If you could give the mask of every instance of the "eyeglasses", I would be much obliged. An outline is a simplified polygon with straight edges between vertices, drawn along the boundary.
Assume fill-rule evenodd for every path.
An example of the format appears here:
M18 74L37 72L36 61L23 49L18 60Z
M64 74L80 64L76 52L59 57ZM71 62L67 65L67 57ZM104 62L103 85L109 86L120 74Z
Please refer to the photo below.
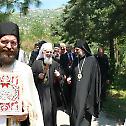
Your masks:
M7 46L9 42L11 45L12 46L14 47L17 46L18 43L15 41L2 40L0 42L1 43Z
M51 51L47 51L45 52L49 54L50 52L50 54L54 52Z

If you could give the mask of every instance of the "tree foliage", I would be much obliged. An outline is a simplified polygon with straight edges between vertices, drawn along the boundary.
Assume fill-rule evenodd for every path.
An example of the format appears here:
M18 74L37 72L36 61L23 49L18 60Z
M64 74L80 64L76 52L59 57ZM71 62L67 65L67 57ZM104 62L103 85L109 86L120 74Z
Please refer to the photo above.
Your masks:
M16 0L2 0L0 3L0 10L4 10L4 12L9 13L16 12L14 11L19 10L19 12L25 15L28 13L28 8L29 10L30 5L36 5L34 6L39 7L41 5L41 1L39 0L22 0L24 1Z
M9 14L5 13L0 13L0 22L4 22L4 21L8 20L9 16Z
M124 39L126 35L126 11L125 13L126 7L126 0L78 0L70 0L68 5L65 7L64 12L62 16L62 22L60 26L62 27L62 32L60 29L59 33L62 37L62 38L67 40L65 41L73 42L77 39L86 39L89 43L93 43L93 42L98 44L104 46L109 49L112 75L115 71L116 64L115 49L115 40L119 42L116 43L119 45L123 43L125 47L126 43L126 39ZM119 51L122 49L121 46L117 46L121 48L117 50Z

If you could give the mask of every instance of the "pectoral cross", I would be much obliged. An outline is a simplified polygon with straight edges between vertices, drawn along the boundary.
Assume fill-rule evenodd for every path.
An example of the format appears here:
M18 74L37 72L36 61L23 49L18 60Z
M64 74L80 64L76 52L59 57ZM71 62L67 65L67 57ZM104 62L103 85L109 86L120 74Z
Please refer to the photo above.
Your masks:
M46 64L44 67L43 73L45 74L44 83L45 83L45 85L48 80L49 68L49 64Z
M42 72L46 74L49 68L49 64L47 64L44 66L44 71Z

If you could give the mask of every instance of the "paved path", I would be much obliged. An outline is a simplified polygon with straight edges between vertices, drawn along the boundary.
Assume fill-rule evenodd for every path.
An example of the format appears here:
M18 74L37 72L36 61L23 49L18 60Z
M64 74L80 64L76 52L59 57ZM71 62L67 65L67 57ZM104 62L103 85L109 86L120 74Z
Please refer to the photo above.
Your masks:
M92 118L92 122L91 126L122 126L124 125L120 125L116 120L107 118L108 117L104 114L106 113L101 112L99 118L94 121L94 118ZM65 113L59 110L58 109L57 116L57 126L69 126L69 116Z
M58 110L57 113L57 126L69 126L70 122L69 124L69 115L68 115L64 112L60 110Z
M99 116L99 118L94 121L93 122L93 117L92 120L92 125L90 126L124 126L120 124L119 124L116 120L108 118L105 113L101 112Z

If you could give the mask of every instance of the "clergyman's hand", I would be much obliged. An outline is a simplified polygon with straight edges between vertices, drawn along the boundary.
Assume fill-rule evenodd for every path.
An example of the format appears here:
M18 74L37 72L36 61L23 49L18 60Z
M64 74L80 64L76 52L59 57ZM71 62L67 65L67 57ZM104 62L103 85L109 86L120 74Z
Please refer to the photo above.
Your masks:
M54 73L56 77L60 77L60 75L59 71L58 72L56 69Z
M15 116L16 121L18 121L18 122L26 120L28 116L28 113L22 112L22 115L19 115Z
M13 118L11 119L18 121L16 122L20 122L26 120L28 116L28 113L24 112L22 112L21 115L10 115L6 117L9 118Z
M41 73L38 75L39 79L43 80L45 76L43 73Z
M70 84L71 84L71 77L68 77L67 79L67 83Z

